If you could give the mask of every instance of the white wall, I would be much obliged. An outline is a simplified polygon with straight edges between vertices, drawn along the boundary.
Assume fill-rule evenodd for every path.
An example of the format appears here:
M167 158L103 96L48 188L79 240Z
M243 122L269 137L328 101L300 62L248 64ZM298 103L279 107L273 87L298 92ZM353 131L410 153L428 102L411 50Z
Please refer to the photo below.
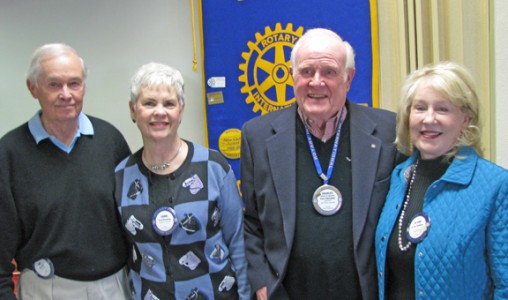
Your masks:
M138 130L130 121L127 103L129 95L128 88L129 78L141 64L152 61L170 64L181 71L186 82L186 110L180 131L181 137L204 144L204 109L200 66L197 72L192 71L193 50L192 43L190 2L183 0L148 0L144 1L124 0L22 0L0 0L0 136L29 119L38 108L38 104L30 95L25 86L25 75L33 50L44 43L53 42L65 42L77 49L89 67L88 85L84 111L89 114L106 119L118 127L124 134L132 149L136 150L142 145ZM508 0L493 0L495 16L496 96L496 162L508 168L508 74L506 67L508 62ZM199 31L196 35L198 62L201 63ZM196 21L196 31L200 27Z
M108 120L123 132L133 151L137 150L142 144L138 129L130 120L128 105L129 93L128 86L130 78L139 66L150 61L166 63L180 70L185 80L186 110L179 133L184 138L204 144L204 126L203 101L201 81L201 66L196 73L192 70L193 52L190 2L182 0L148 0L144 1L124 0L43 0L0 0L0 136L29 119L39 107L38 102L31 97L25 85L25 76L33 51L43 44L51 42L62 42L67 43L76 49L84 59L89 69L84 107L83 112ZM196 22L196 43L200 43L199 26ZM197 6L195 8L196 21L198 15ZM197 61L201 62L200 53Z
M496 79L495 85L496 103L496 157L495 161L506 168L508 168L508 70L507 72L508 61L508 1L504 0L495 0L494 3L495 50L496 66L496 71L495 75Z

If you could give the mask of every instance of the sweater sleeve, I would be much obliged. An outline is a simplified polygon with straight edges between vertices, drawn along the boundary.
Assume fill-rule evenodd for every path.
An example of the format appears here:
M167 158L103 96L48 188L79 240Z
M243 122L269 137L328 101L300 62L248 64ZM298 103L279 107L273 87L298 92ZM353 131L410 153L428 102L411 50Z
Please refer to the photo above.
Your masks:
M487 248L494 288L494 299L508 299L508 225L508 173L504 170L502 178L499 182L501 183L494 205L494 209L488 229L488 244Z
M14 295L14 285L12 279L12 274L14 270L14 266L11 261L14 258L17 246L20 240L20 232L19 223L12 190L9 178L11 170L8 148L4 140L0 142L0 229L0 239L1 243L0 252L0 299L12 300L16 299Z
M246 255L248 263L248 279L254 294L259 288L273 286L276 280L265 257L264 242L265 236L258 213L256 194L254 190L254 165L253 154L251 150L250 131L246 125L242 129L241 156L241 190L245 205L245 212L244 219Z
M221 190L222 213L223 217L221 224L223 234L229 249L231 258L238 282L238 292L241 299L250 299L250 289L247 278L247 263L245 255L243 220L243 214L242 203L236 183L236 180L232 169L230 168L224 179L224 184Z

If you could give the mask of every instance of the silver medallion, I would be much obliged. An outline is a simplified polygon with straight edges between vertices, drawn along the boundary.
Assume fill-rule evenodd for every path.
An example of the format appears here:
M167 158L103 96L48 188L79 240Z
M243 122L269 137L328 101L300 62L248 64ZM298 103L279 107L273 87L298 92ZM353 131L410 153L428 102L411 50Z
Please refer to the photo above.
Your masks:
M53 264L51 260L47 258L42 258L44 259L37 260L33 265L33 270L40 278L47 279L53 277L54 273L54 268Z
M318 212L322 215L328 216L332 215L336 213L340 210L343 201L342 196L339 190L335 187L331 185L325 184L316 189L313 196L313 205L317 212Z

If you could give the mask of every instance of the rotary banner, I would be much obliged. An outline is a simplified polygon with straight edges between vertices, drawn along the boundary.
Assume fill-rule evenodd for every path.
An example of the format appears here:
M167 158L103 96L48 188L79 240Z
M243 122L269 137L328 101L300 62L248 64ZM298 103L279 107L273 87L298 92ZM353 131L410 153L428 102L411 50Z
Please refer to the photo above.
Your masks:
M354 48L356 55L356 72L348 98L354 102L377 107L377 53L376 0L338 0L318 1L268 0L197 0L200 4L202 41L203 73L205 92L205 102L206 136L208 147L219 150L228 160L238 178L239 167L241 128L244 122L256 116L288 107L294 103L293 81L289 73L290 61L290 53L296 41L308 29L318 27L328 28L336 32Z

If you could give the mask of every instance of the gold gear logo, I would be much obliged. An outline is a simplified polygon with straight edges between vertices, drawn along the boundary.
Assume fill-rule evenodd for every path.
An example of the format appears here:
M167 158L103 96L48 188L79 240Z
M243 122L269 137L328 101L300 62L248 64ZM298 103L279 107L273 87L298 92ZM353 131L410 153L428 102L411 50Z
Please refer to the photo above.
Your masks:
M290 106L295 100L293 93L293 88L294 82L289 72L290 64L290 53L296 41L300 38L303 33L303 26L298 27L296 31L293 31L293 24L289 22L284 30L279 22L277 23L273 32L269 26L265 26L265 34L255 33L256 41L254 42L249 41L247 44L250 51L242 53L242 58L245 59L245 63L239 65L239 69L244 73L237 78L245 84L241 89L242 93L247 94L246 103L253 103L253 112L257 112L261 110L261 115Z

